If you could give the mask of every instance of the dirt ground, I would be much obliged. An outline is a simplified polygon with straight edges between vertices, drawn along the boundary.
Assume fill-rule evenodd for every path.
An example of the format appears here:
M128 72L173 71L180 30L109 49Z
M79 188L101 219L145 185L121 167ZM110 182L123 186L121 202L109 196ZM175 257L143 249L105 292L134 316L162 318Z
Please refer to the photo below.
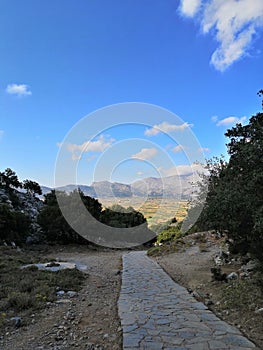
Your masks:
M64 248L60 248L58 252L54 249L49 252L45 257L56 258L61 261L73 262L81 266L88 275L85 285L78 295L71 298L63 298L64 302L57 304L54 303L38 314L32 315L32 319L30 324L8 332L4 336L0 343L0 349L5 350L58 350L71 349L102 350L106 349L113 350L117 350L122 349L122 333L118 316L117 307L117 303L121 282L121 252L117 251L93 251L89 250L84 247L69 247Z
M256 310L263 307L263 301L262 297L257 290L250 286L250 280L246 281L250 288L241 291L238 286L239 281L227 282L222 282L212 281L212 275L210 269L215 266L214 257L219 254L221 241L216 241L212 236L208 234L206 244L202 243L200 250L200 245L193 240L191 236L187 236L186 240L190 245L174 253L162 255L155 258L164 269L174 280L188 289L200 301L205 303L219 317L229 323L237 327L250 339L257 345L259 349L263 349L263 313L257 313ZM227 273L236 272L241 268L239 264L233 263L222 266L222 272Z
M29 324L22 327L8 329L0 340L0 350L66 350L70 349L97 350L122 350L122 332L118 316L117 305L121 284L121 257L124 251L90 250L85 247L55 247L39 253L42 257L72 262L83 268L88 277L82 290L75 296L71 298L62 297L63 302L49 304L46 309L32 315ZM216 313L219 317L236 326L247 336L258 345L258 349L263 349L263 313L255 313L255 309L263 306L262 298L251 302L246 298L246 303L257 303L253 306L244 304L240 307L229 307L225 304L224 293L228 287L231 291L232 283L218 282L212 282L210 268L214 266L213 257L220 251L220 242L216 242L208 237L207 242L200 245L189 238L190 243L176 253L166 254L155 258L159 263L175 281L193 291L197 299L208 304L210 309ZM241 266L235 265L228 265L222 268L225 273L235 271Z

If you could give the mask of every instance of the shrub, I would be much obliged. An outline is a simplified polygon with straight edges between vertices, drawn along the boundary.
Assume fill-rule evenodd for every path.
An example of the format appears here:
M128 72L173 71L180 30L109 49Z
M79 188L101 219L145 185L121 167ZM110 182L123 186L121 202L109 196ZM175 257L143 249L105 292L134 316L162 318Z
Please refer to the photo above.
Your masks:
M178 226L169 227L167 228L163 231L157 236L157 244L159 244L168 243L173 241L177 239L182 237L182 232L181 234L180 227Z
M13 211L12 212L6 204L2 204L0 207L0 241L5 241L9 242L14 241L18 243L24 243L28 234L29 234L30 224L30 218L21 212Z

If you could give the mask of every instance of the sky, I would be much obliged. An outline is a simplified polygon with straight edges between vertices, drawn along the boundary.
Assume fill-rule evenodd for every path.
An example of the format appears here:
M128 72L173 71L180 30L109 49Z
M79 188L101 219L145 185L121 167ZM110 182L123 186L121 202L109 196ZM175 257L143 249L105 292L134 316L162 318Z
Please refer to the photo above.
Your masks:
M238 122L246 124L250 117L261 110L261 102L256 93L263 88L262 74L263 4L262 0L106 0L2 0L0 8L0 172L9 167L16 172L20 180L30 179L51 187L72 183L89 184L93 181L109 180L129 183L148 176L163 176L188 174L199 167L195 162L223 154L227 155L224 133Z

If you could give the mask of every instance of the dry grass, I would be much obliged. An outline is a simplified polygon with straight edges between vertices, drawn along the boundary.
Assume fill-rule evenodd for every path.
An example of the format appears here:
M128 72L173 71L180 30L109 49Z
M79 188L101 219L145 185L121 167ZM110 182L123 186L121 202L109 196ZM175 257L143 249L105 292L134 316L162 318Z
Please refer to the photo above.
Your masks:
M7 320L14 316L22 314L26 316L35 311L45 307L48 302L52 302L56 300L56 291L59 289L76 291L80 289L85 279L85 275L76 269L68 269L55 272L45 271L39 271L36 267L32 266L21 270L21 265L40 262L39 256L35 253L26 251L22 252L6 247L0 247L0 278L1 282L0 289L0 328L4 326Z

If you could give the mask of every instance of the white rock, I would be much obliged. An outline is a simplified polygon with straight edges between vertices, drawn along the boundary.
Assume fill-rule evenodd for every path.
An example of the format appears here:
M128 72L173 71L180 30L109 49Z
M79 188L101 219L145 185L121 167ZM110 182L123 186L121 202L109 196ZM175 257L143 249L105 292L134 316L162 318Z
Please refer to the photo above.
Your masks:
M228 279L226 280L234 280L238 279L238 274L235 272L230 273L229 276L228 274L226 278Z

